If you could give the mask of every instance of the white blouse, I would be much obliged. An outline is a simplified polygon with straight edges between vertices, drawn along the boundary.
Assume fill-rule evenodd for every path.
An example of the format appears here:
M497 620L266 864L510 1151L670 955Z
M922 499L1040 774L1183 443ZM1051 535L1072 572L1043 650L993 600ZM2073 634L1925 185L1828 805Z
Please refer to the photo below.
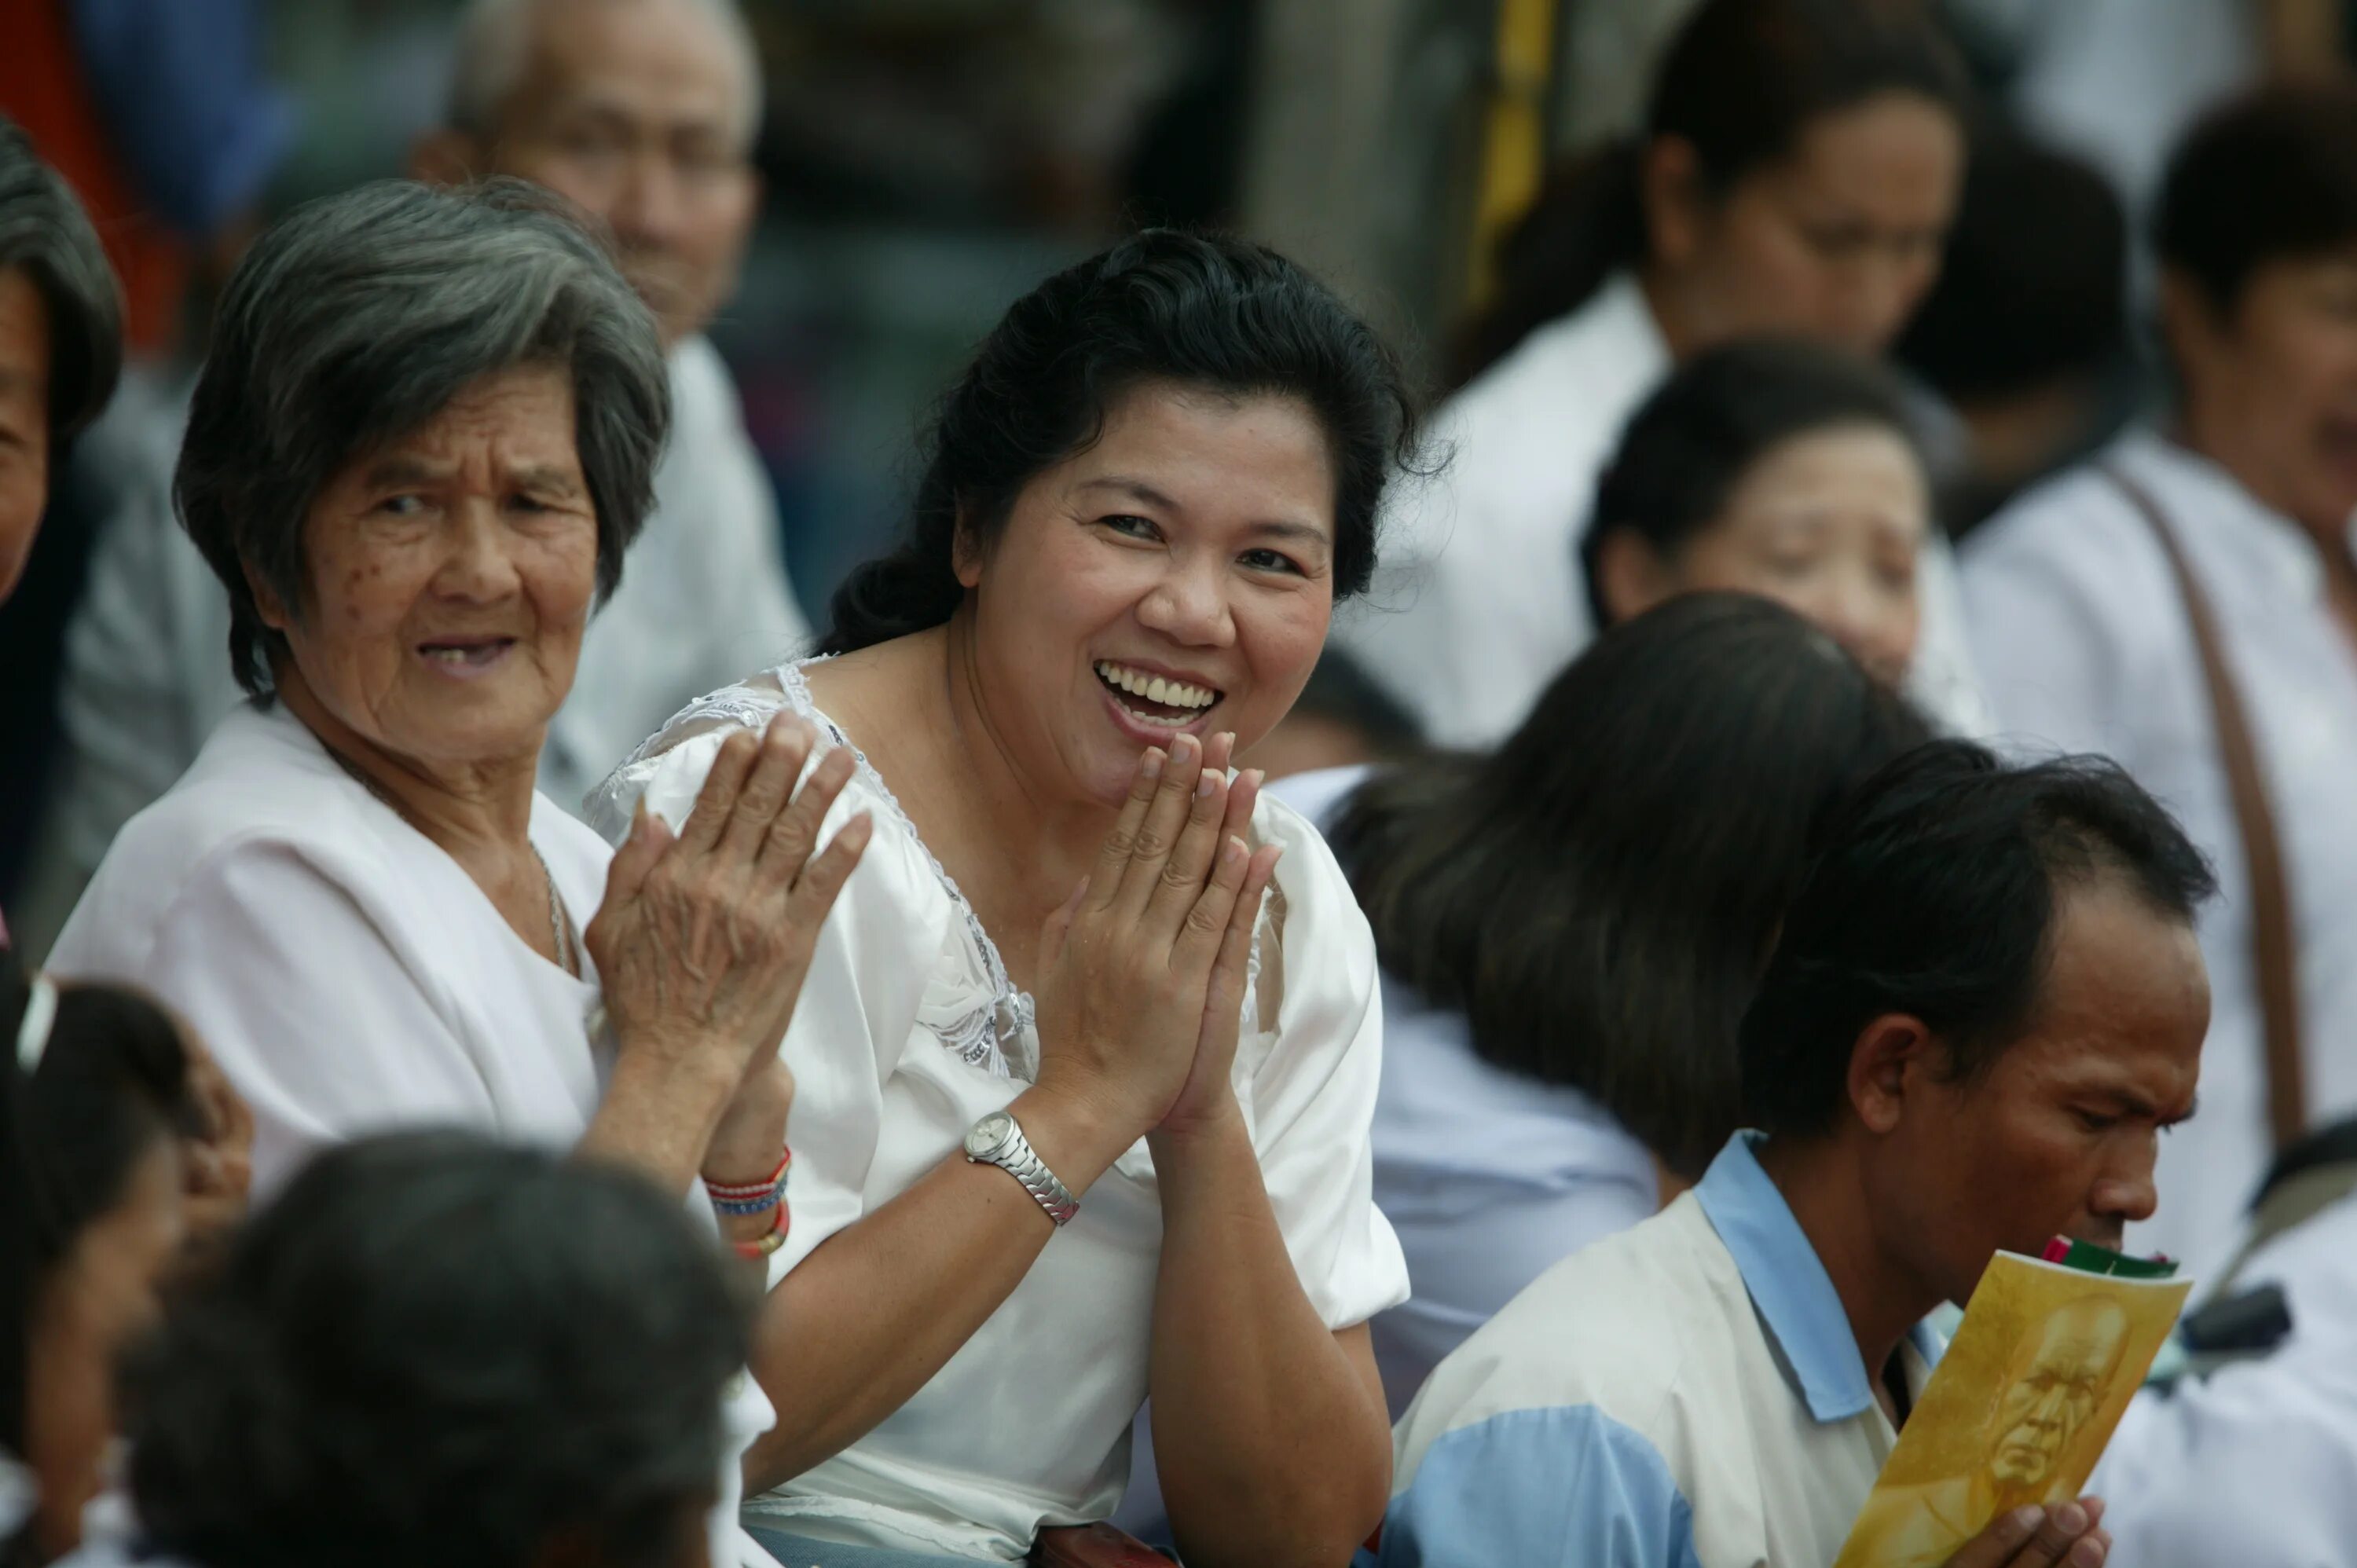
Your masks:
M1145 1399L1161 1220L1152 1161L1142 1139L1085 1194L1078 1217L1049 1242L1021 1283L921 1391L850 1449L747 1505L763 1521L802 1535L960 1557L1020 1559L1041 1527L1087 1522L1111 1511L1130 1469L1130 1423ZM1013 985L988 934L864 756L827 821L829 833L860 810L872 813L876 833L825 926L782 1050L799 1082L793 1117L795 1228L772 1273L780 1278L828 1237L897 1196L953 1151L979 1118L1011 1103L1036 1076L1040 1050L1029 1000ZM1264 795L1252 823L1255 841L1286 845L1256 939L1245 1019L1261 1017L1262 993L1275 988L1275 1029L1244 1031L1232 1077L1271 1200L1308 1299L1330 1328L1352 1326L1405 1298L1408 1280L1398 1245L1372 1199L1369 1128L1380 1074L1381 1014L1371 933L1322 839L1297 813ZM619 838L640 799L674 825L683 822L726 735L791 708L840 746L851 744L813 703L800 666L787 665L716 693L682 714L590 798L590 822Z
M255 1115L254 1197L266 1199L317 1150L372 1132L415 1125L461 1125L522 1142L567 1149L587 1130L613 1057L593 969L577 980L526 946L459 865L348 774L285 707L242 706L225 717L183 779L119 833L49 955L52 973L140 984L188 1017ZM610 849L546 797L535 796L529 832L578 929L601 902ZM714 1523L713 1563L770 1563L735 1523L739 1455L775 1416L757 1385L740 1376L727 1409L730 1439ZM698 1192L689 1206L709 1226L710 1208Z

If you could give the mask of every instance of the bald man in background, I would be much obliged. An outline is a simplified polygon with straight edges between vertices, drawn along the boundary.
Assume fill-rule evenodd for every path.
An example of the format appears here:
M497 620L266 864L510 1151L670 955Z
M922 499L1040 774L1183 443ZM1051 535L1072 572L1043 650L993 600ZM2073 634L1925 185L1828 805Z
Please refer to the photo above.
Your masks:
M733 0L474 0L461 17L445 123L420 140L410 170L417 178L453 183L496 175L530 178L565 195L608 226L624 272L656 317L669 355L674 413L673 441L656 475L656 507L629 556L621 586L589 625L573 693L550 726L539 786L567 809L687 701L803 650L810 638L780 558L773 496L747 435L734 385L703 330L733 294L760 191L749 155L761 113L759 58ZM70 639L62 712L72 756L50 805L41 855L25 898L27 938L55 929L120 826L176 780L220 718L242 700L227 660L228 607L219 585L171 516L171 452L157 450L103 532Z

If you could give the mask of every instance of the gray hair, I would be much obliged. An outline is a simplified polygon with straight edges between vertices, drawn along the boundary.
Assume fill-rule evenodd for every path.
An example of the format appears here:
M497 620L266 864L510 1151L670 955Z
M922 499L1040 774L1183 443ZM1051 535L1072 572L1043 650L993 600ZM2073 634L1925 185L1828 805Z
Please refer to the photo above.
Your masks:
M52 443L60 443L96 418L113 394L122 363L123 312L117 283L90 220L65 180L41 160L22 131L0 115L0 272L22 268L40 295L51 346L47 403Z
M452 78L445 119L451 127L479 137L493 136L525 74L544 14L554 9L554 0L470 0L457 25ZM746 94L738 134L741 145L749 146L763 112L763 78L757 43L736 0L695 0L719 27L739 62Z
M285 653L284 639L262 621L248 571L289 607L308 602L304 522L317 495L349 461L426 423L479 377L523 365L554 363L571 371L577 450L597 519L597 585L601 600L619 582L624 553L651 508L653 475L672 420L668 378L654 321L579 215L559 197L521 180L500 179L458 191L388 179L307 204L259 238L231 277L217 312L210 351L197 386L173 490L180 521L227 589L232 608L230 652L239 683L257 696L269 691L271 658Z

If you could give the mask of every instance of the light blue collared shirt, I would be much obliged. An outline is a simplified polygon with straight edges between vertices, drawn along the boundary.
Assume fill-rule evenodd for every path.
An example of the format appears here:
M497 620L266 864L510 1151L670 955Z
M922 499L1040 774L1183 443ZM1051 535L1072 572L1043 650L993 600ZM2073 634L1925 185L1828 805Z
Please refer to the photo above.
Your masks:
M1441 1365L1397 1432L1395 1488L1378 1551L1361 1557L1367 1568L1741 1568L1832 1562L1894 1443L1831 1279L1754 1151L1760 1133L1733 1138L1695 1189L1653 1219L1553 1267ZM1917 1329L1900 1352L1910 1390L1920 1390L1941 1348L1928 1330Z

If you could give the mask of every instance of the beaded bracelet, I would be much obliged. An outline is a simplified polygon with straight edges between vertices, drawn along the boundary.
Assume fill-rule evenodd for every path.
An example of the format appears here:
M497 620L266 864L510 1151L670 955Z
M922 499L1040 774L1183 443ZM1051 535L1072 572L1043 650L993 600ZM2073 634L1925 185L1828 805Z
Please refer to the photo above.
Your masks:
M750 1184L705 1184L706 1194L716 1211L724 1215L742 1217L764 1212L782 1203L791 1160L791 1148L781 1150L780 1160L770 1176L761 1182Z
M788 1238L791 1229L791 1207L780 1198L777 1207L778 1217L772 1228L756 1240L734 1242L734 1250L740 1258L753 1261L765 1258L779 1250Z

